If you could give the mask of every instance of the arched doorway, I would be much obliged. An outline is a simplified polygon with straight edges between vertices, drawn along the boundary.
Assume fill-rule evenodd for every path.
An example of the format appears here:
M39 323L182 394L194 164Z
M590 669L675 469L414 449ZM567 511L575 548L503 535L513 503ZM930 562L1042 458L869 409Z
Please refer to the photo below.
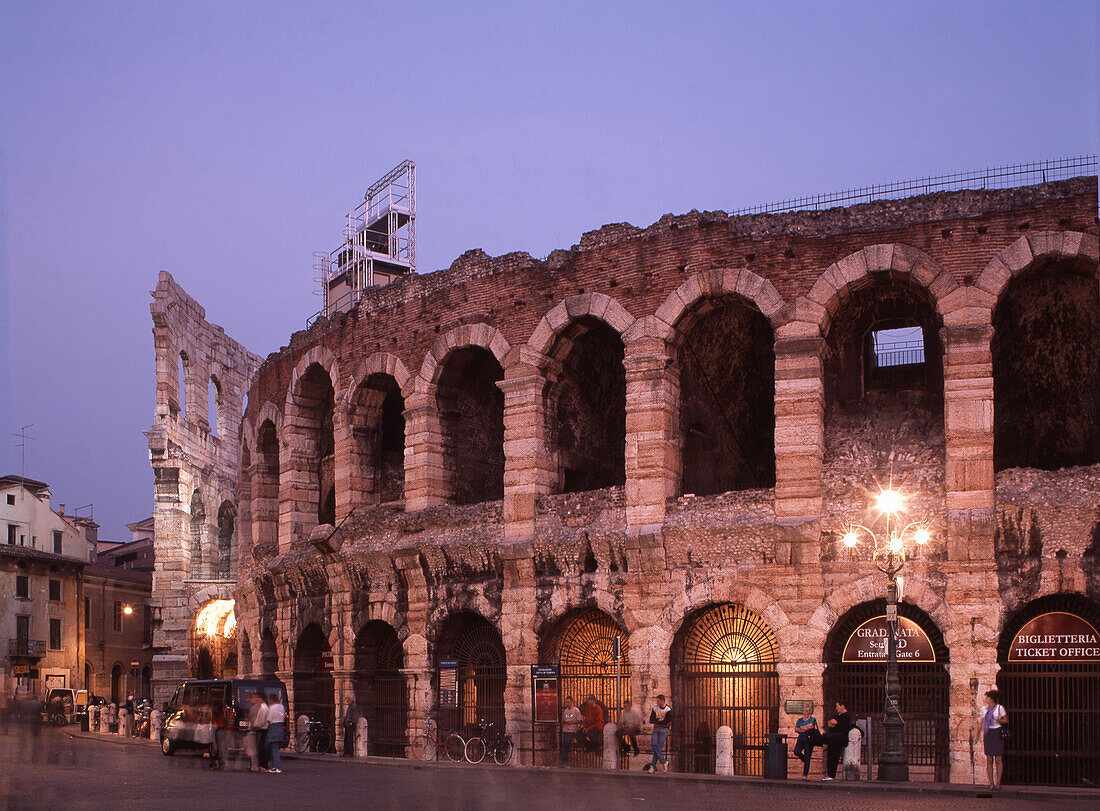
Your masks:
M899 624L899 675L901 688L900 711L905 723L904 746L913 780L947 781L949 777L949 731L948 722L950 679L947 669L948 650L940 630L926 613L911 603L898 604ZM886 654L884 643L887 626L885 599L862 603L851 609L838 620L827 638L824 650L825 669L823 679L824 705L819 716L830 717L835 711L835 702L844 702L854 719L872 718L872 762L877 766L885 740L884 727Z
M207 602L196 612L189 630L189 667L192 678L205 679L232 677L236 675L236 656L237 646L234 601L230 599L215 599Z
M194 668L193 672L196 679L210 679L214 678L214 665L212 656L209 649L204 646L200 646L196 655Z
M779 708L779 684L776 666L778 647L773 630L757 615L741 605L726 603L702 609L688 618L674 640L671 656L673 694L672 707L678 709L680 724L673 723L673 748L679 771L713 773L715 769L715 734L721 725L732 729L734 773L741 775L763 775L765 734L778 732Z
M310 624L300 635L295 651L293 676L294 696L294 718L303 714L319 722L331 735L335 735L335 696L330 647L327 639L318 624Z
M404 651L396 632L389 624L381 621L371 621L366 624L356 637L353 683L356 700L368 725L368 746L370 755L393 757L404 757L407 743L407 689L404 675L400 672L404 665Z
M1004 783L1094 786L1100 783L1100 604L1078 594L1055 594L1032 601L1015 613L1005 625L998 647L999 672L997 682L1013 735L1005 748ZM1054 637L1073 637L1072 642L1058 641Z
M604 708L605 722L617 722L622 701L631 699L631 676L628 634L612 617L596 609L582 609L567 614L555 623L540 639L539 663L559 665L559 697L571 696L580 707L589 695L594 695ZM594 768L599 767L602 752L589 752L579 747L573 747L569 756L570 765ZM560 731L556 728L543 730L538 748L556 759L559 750L558 735Z
M499 631L482 616L469 612L452 616L441 631L437 645L437 667L435 678L440 725L442 729L452 728L467 732L481 720L495 724L500 730L505 728L504 692L507 678L506 656Z

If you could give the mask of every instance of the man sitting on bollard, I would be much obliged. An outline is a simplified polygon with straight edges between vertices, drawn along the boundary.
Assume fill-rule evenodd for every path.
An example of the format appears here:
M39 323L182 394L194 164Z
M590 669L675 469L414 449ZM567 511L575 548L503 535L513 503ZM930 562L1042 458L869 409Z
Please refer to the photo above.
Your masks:
M642 721L640 713L634 708L631 701L624 700L619 722L618 735L622 754L628 754L632 750L634 755L639 755L637 736L641 733Z
M599 751L602 738L602 732L604 725L604 717L603 708L595 696L590 694L587 699L584 710L581 737L583 745L590 751Z

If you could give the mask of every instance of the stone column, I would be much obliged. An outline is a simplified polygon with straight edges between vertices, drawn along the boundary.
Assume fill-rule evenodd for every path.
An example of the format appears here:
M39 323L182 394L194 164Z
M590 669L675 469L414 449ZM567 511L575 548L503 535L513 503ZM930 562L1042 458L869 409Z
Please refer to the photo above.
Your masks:
M278 544L280 553L285 553L296 538L307 536L310 529L317 524L317 487L310 482L317 477L309 469L316 463L313 452L304 436L297 432L286 431L280 456Z
M504 448L505 462L503 515L505 540L512 542L533 538L535 533L535 507L538 496L552 491L557 476L554 462L547 448L545 406L545 392L555 364L548 358L524 345L512 349L506 362L505 379L497 383L504 393Z
M977 310L986 316L983 323L961 324L944 328L941 332L945 352L944 375L946 460L945 476L948 517L947 551L950 560L993 561L994 477L993 446L993 381L990 343L993 331L986 310Z
M334 723L335 727L334 734L335 753L340 754L344 753L344 743L345 731L343 725L343 716L346 705L345 698L350 695L354 698L353 680L352 673L345 669L333 671L334 692L336 707Z
M625 493L628 534L634 535L658 529L664 522L667 499L676 495L680 476L680 442L678 422L679 392L679 368L671 357L667 344L662 338L643 336L628 342L624 359L626 382L626 472Z
M261 457L254 461L249 470L249 476L251 491L251 547L261 549L265 549L272 553L278 548L279 532L279 476L278 471L269 470L265 462Z
M405 482L406 510L412 512L445 503L447 495L443 464L443 439L436 397L436 386L416 377L414 390L407 394L405 400L406 439L405 450Z
M501 628L502 643L508 652L507 679L504 698L507 729L515 746L515 765L529 765L533 764L533 753L530 748L532 724L530 665L538 664L538 640L533 630L535 609L537 604L533 558L530 544L518 543L501 549L503 573Z
M361 486L360 458L357 452L357 439L354 434L350 410L337 403L333 416L333 430L334 446L333 459L336 508L335 513L335 524L339 525L342 520L347 517L355 506L364 503L364 493Z
M613 723L606 723L602 731L603 737L602 768L606 770L617 770L619 767L619 742L617 738L617 724Z
M818 335L810 334L791 337L777 337L775 346L775 436L776 476L775 500L776 518L779 523L794 526L808 524L819 519L822 512L821 473L825 442L824 433L824 392L821 355L825 343ZM792 563L814 560L811 538L816 542L816 532L808 532L804 543L795 545L792 551ZM804 325L807 333L817 332L817 325Z

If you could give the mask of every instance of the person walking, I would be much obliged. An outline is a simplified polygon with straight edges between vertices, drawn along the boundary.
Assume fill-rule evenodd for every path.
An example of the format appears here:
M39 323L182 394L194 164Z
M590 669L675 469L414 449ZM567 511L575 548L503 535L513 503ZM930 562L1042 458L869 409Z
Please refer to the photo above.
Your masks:
M836 702L836 715L827 722L828 729L825 734L826 748L826 774L821 781L831 781L835 779L837 770L845 749L849 742L849 733L853 725L850 714L843 702Z
M566 767L569 749L580 730L583 719L583 714L574 704L572 696L566 696L561 719L561 745L558 766Z
M986 757L987 775L991 791L1000 788L1003 765L1004 744L1002 728L1008 721L1007 714L1004 708L999 702L999 690L993 689L985 693L979 728L982 736L984 753Z
M640 713L635 709L630 700L624 700L622 710L620 714L620 722L618 732L618 737L622 754L627 754L632 750L634 755L639 755L639 750L636 737L641 733L642 721Z
M272 692L269 697L268 704L266 740L269 760L269 773L282 773L281 766L281 749L285 735L286 711L277 693Z
M246 749L250 762L250 771L255 772L264 771L267 760L266 753L266 731L268 724L268 710L261 694L257 692L251 695L248 722L248 730L245 741Z
M808 702L803 704L803 715L795 722L795 730L797 738L794 750L795 757L803 762L803 778L807 779L814 749L820 742L820 731L817 720L813 715L814 704Z
M344 735L343 742L343 757L351 757L355 756L355 742L359 721L361 717L361 712L353 696L349 694L346 698L346 707L342 722Z
M652 707L649 721L653 726L651 741L653 752L652 759L642 770L649 772L668 772L668 766L664 748L670 732L673 715L671 706L667 704L664 694L658 694L656 704Z

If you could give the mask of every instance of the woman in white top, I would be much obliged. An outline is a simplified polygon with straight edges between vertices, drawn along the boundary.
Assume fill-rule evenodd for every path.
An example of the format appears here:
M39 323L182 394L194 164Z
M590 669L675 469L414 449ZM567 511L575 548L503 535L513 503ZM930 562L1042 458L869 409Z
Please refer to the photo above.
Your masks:
M1003 767L1003 754L1004 746L1001 727L1008 721L1005 709L999 702L999 693L995 688L985 693L980 725L987 766L987 774L991 791L1000 787Z

